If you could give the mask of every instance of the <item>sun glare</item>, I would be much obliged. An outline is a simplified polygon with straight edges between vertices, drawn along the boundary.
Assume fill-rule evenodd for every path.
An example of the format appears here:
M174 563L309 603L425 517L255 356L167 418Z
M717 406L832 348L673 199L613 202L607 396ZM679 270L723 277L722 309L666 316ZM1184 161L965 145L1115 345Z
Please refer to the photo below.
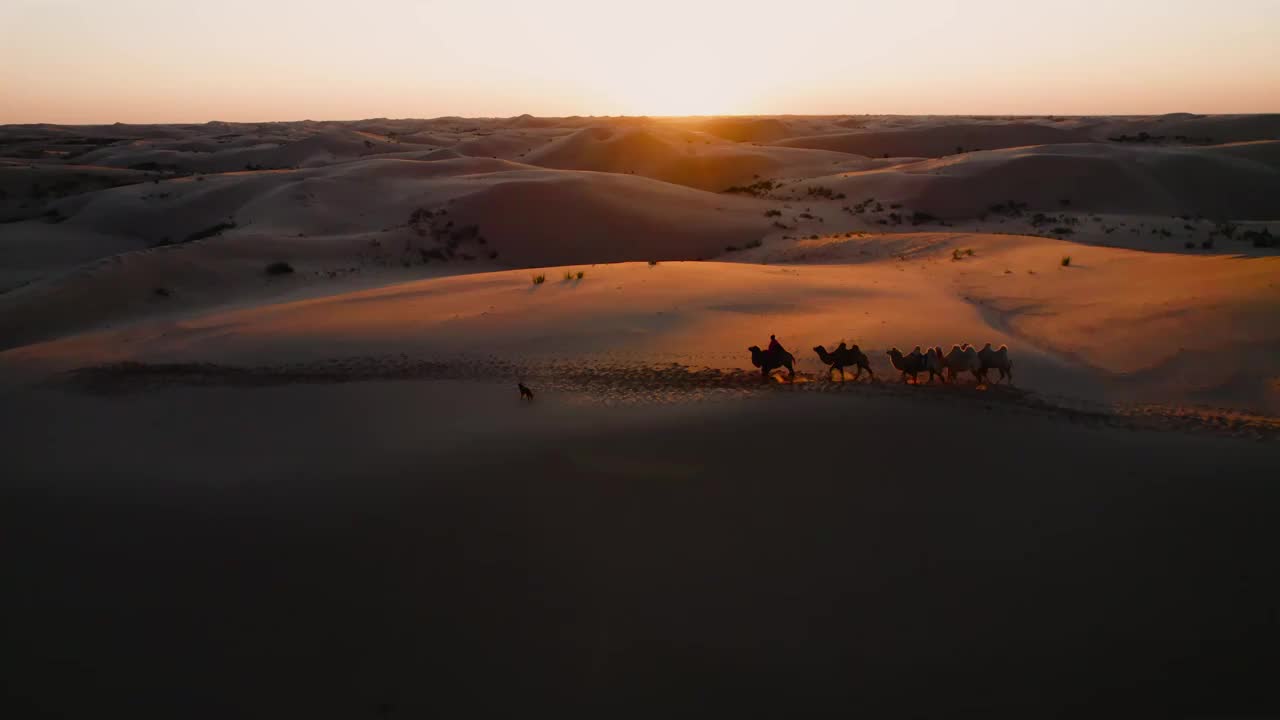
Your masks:
M747 80L730 73L712 58L685 53L658 60L640 58L611 62L609 78L601 78L595 84L614 114L667 116L742 114L749 112L752 94L760 90L752 88Z

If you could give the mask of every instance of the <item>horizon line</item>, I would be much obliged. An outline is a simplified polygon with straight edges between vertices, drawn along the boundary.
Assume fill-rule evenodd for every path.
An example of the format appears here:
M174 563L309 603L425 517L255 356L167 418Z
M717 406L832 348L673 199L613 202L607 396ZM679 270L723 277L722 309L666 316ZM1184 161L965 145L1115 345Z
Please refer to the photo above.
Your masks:
M525 117L544 119L661 119L771 118L876 117L1002 118L1112 118L1131 117L1154 118L1182 115L1197 117L1230 116L1263 116L1280 114L1280 110L1252 112L1209 112L1174 111L1158 113L965 113L912 113L890 112L860 113L849 112L827 113L736 113L675 115L653 114L608 114L538 115L530 113L521 113L513 115L455 115L390 117L386 116L373 116L353 118L315 118L236 120L213 119L201 120L63 122L48 121L0 122L0 127L31 126L41 125L71 127L116 126L244 124L342 123L384 121L496 120L507 120Z

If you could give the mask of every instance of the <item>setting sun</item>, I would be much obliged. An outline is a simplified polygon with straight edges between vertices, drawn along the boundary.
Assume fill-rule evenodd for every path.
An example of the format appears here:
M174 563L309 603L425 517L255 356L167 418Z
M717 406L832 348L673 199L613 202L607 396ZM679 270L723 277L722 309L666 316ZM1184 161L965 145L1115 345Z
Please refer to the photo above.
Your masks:
M793 16L774 3L661 0L626 9L581 0L486 4L390 0L367 12L338 12L301 0L227 0L208 13L195 4L137 0L109 4L80 0L15 0L0 7L0 122L147 122L208 119L245 120L429 116L758 114L779 113L913 113L917 114L1253 112L1280 111L1280 64L1274 62L1274 32L1280 24L1280 3L1246 0L1219 6L1189 0L1125 2L1090 0L1054 5L997 0L978 3L941 0L907 5L867 0L817 0ZM1072 52L1047 51L1069 41Z

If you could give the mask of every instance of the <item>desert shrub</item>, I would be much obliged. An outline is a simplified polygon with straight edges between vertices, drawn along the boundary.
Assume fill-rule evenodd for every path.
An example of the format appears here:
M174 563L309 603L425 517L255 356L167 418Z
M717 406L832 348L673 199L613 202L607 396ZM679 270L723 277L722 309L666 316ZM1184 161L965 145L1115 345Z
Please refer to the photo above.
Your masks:
M823 199L834 200L845 199L845 193L835 193L831 188L823 186L811 186L806 189L807 196Z
M238 225L233 221L225 221L194 232L190 234L185 238L185 242L189 242L196 241L219 235L225 231L236 227Z
M546 279L545 274L539 274L532 276L532 285L540 285L544 283Z
M1186 241L1184 245L1185 249L1194 249L1195 245L1194 241Z
M1011 217L1016 217L1021 216L1028 206L1027 203L1010 200L1004 203L998 203L988 207L989 213Z
M782 215L781 210L773 209L764 211L764 217L778 217Z
M170 297L172 293L171 290L165 287L154 287L153 290L153 294L159 297Z
M1240 237L1241 240L1252 242L1253 247L1264 248L1276 247L1277 241L1268 228L1264 228L1261 230L1248 230L1243 232Z
M1214 242L1211 238L1201 243L1201 249L1210 249L1214 247Z
M269 264L264 268L264 272L270 276L276 276L290 274L296 272L290 263L283 261L277 261Z
M654 260L650 260L649 262L648 260L648 266L651 267L658 265L658 261Z
M1059 226L1052 229L1050 234L1059 235L1070 235L1074 232L1071 228Z
M768 180L762 180L745 186L731 186L724 191L725 193L736 194L746 194L756 196L761 196L765 195L781 185Z
M412 225L416 225L425 221L429 221L433 214L431 211L425 208L419 207L411 212L407 224Z
M1061 266L1066 267L1070 266L1071 260L1071 256L1064 256L1061 260Z
M744 244L743 249L751 249L759 247L762 245L762 241L759 237Z
M471 225L461 226L454 229L449 233L449 241L454 244L458 244L464 242L475 239L479 236L479 227L473 224Z
M916 225L937 222L938 218L929 213L920 211L917 211L912 214L911 219L912 225Z

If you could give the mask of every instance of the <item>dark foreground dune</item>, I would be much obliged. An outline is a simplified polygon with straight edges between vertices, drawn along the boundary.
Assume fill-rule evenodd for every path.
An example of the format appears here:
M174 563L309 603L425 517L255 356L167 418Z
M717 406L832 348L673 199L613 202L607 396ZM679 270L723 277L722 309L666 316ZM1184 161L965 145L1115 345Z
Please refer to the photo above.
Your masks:
M519 406L513 386L442 380L221 389L174 387L100 397L57 389L15 389L4 394L0 422L8 448L2 492L6 717L471 717L543 714L596 717L866 715L877 717L1004 715L1268 716L1280 712L1274 681L1280 662L1277 456L1273 442L1095 427L1053 413L869 393L793 393L782 387L737 400L608 408L556 392Z
M1154 118L971 117L511 118L88 127L0 126L0 644L5 662L0 718L723 717L1280 717L1280 572L1275 561L1280 468L1280 213L1280 116L1169 116ZM902 385L885 351L963 342L1009 346L1016 385ZM834 382L809 347L861 346L883 383ZM745 350L774 334L797 355L794 384L763 383ZM518 400L517 380L534 387L534 403Z

